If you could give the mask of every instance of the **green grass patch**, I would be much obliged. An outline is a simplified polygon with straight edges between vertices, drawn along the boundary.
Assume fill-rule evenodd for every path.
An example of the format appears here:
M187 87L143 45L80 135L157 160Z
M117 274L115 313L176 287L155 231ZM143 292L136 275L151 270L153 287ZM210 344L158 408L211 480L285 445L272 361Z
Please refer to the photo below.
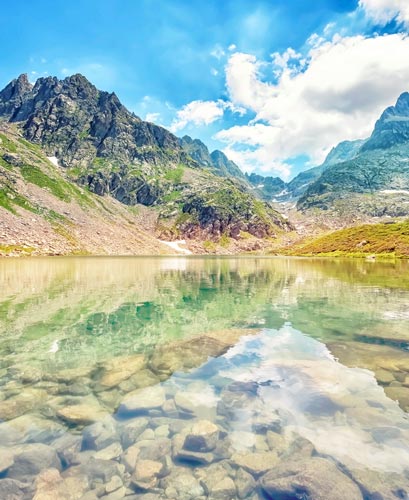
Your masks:
M16 153L17 152L17 148L14 142L9 139L8 137L1 133L0 134L0 140L1 140L0 144L3 148L12 153Z
M178 200L180 196L180 192L178 191L172 191L164 196L163 199L164 202L169 203L167 202L172 202Z
M30 202L24 197L4 186L0 188L0 206L4 208L14 214L16 214L15 206L19 206L29 211L37 213L36 209L32 206Z
M219 245L225 248L229 246L231 241L230 237L226 234L225 233L220 237L219 244Z
M215 252L216 250L216 246L214 242L209 240L207 240L203 242L203 246L206 251L211 252Z
M337 256L364 257L370 254L375 254L380 257L384 258L409 257L409 221L390 224L369 224L340 230L314 239L306 243L298 245L289 249L286 253L293 255L302 255L311 256L315 255L324 256Z
M55 196L60 199L64 201L69 201L70 197L62 185L64 183L59 180L52 178L47 175L39 168L35 166L29 165L25 165L19 168L25 180L42 188L46 188Z
M174 169L167 171L165 175L165 179L174 183L177 184L181 183L183 177L184 171L185 166L181 164L175 169Z
M8 255L12 253L18 253L22 254L31 255L36 249L32 247L25 246L19 245L6 245L0 244L0 255Z

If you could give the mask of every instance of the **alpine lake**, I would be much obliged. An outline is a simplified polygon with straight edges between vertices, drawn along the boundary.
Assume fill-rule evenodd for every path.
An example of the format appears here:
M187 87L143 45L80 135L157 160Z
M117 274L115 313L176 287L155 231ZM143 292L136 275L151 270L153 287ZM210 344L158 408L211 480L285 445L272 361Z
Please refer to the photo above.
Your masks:
M0 264L0 500L74 500L161 499L386 500L409 499L409 261L373 262L362 260L242 257L236 258L154 257L1 258Z

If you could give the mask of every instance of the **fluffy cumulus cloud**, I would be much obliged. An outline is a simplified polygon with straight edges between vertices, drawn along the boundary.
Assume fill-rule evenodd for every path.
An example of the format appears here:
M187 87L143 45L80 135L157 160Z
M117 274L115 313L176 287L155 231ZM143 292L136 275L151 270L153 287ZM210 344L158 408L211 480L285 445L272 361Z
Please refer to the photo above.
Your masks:
M173 121L170 127L170 130L175 133L183 129L189 125L201 126L205 125L209 125L223 116L225 110L228 109L234 113L243 114L247 111L243 108L235 105L231 102L220 99L213 101L208 101L196 100L187 104L176 113L176 117Z
M360 0L359 4L365 11L367 15L377 23L384 24L391 20L396 18L398 21L403 23L407 26L409 26L409 0Z
M303 57L291 49L282 54L272 54L272 61L258 61L254 55L235 53L230 56L226 69L227 88L232 105L246 108L255 114L255 118L245 126L236 126L219 131L215 137L226 144L225 152L245 170L259 170L288 177L291 159L301 155L308 155L314 165L322 161L330 148L342 140L361 138L369 135L377 118L384 108L392 103L402 91L408 90L409 72L407 57L409 50L409 39L404 33L366 38L362 36L345 37L335 36L329 41L321 40L310 45L309 52Z
M193 124L197 126L208 125L212 123L223 116L224 110L223 101L220 100L216 101L206 101L196 100L187 104L177 112L176 117L170 128L174 133L184 128L189 124Z

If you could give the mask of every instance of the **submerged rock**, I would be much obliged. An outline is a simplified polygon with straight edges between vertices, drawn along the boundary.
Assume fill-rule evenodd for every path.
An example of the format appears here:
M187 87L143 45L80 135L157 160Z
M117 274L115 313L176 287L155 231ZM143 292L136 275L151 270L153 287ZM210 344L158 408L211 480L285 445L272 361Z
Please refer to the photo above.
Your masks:
M101 408L103 407L90 404L76 404L74 405L66 406L62 408L57 411L57 416L69 423L81 425L85 425L93 423L103 419L107 416L107 412Z
M149 421L146 417L139 417L133 419L125 424L121 429L120 433L121 435L121 440L123 448L126 449L135 443L139 436L144 432L148 425Z
M104 373L98 383L105 388L112 388L117 386L137 372L143 369L146 364L145 356L141 355L136 355L132 356L127 356L117 357L111 360L104 365Z
M35 483L35 492L33 500L80 500L89 487L88 481L86 477L82 475L82 476L63 478L58 470L51 468L44 471L37 476Z
M34 476L46 469L53 468L59 470L62 468L60 460L55 450L52 447L39 443L34 444L20 445L12 449L14 456L14 463L8 470L7 476L10 478L19 479L26 477Z
M219 438L219 428L213 423L207 420L199 420L193 424L185 439L183 448L187 450L201 452L206 452L211 451L215 448Z
M0 402L0 420L11 420L22 415L31 410L32 410L42 404L47 398L47 392L41 389L23 388L21 393L15 396Z
M9 478L0 479L0 498L10 500L21 500L27 498L33 495L29 496L30 488L27 484L17 480Z
M158 483L159 477L164 470L164 466L161 462L149 460L138 460L136 464L134 472L131 478L132 484L139 488L143 490L150 490L154 488Z
M181 500L190 500L199 498L205 495L205 492L199 481L195 478L191 470L180 467L175 467L169 475L160 481L160 487L164 489L167 498Z
M165 392L161 385L152 387L148 387L134 391L128 394L122 401L118 411L119 414L146 412L149 410L159 408L165 403L166 399Z
M279 462L278 455L274 452L258 452L254 453L236 453L232 455L231 459L232 463L248 472L257 478L258 477L276 466Z
M115 442L119 441L119 435L117 434L116 423L112 417L109 417L101 421L93 424L87 427L83 431L83 448L88 449L100 450L107 447Z
M357 483L367 498L379 500L392 500L409 498L409 478L403 474L390 473L385 473L378 471L370 471L366 469L362 470L350 470L352 479Z
M238 469L235 479L235 482L237 490L237 494L240 499L245 499L253 492L256 487L256 482L251 474L241 468Z
M0 474L2 474L6 472L14 463L14 456L11 450L5 448L1 448L3 449L0 449Z
M264 492L271 498L281 498L285 499L300 498L310 498L316 500L364 500L359 488L350 478L338 470L338 468L330 461L320 458L313 458L308 460L303 460L292 462L285 462L277 465L263 476L260 481L260 485Z

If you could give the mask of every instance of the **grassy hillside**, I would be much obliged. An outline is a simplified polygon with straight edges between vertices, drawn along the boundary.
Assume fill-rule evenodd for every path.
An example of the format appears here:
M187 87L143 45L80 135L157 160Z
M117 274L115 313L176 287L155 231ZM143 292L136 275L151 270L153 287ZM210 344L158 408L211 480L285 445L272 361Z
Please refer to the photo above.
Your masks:
M306 256L317 255L342 256L365 256L375 254L382 256L399 257L409 258L409 219L408 221L395 223L370 224L339 230L296 245L285 252L290 255L302 255Z

